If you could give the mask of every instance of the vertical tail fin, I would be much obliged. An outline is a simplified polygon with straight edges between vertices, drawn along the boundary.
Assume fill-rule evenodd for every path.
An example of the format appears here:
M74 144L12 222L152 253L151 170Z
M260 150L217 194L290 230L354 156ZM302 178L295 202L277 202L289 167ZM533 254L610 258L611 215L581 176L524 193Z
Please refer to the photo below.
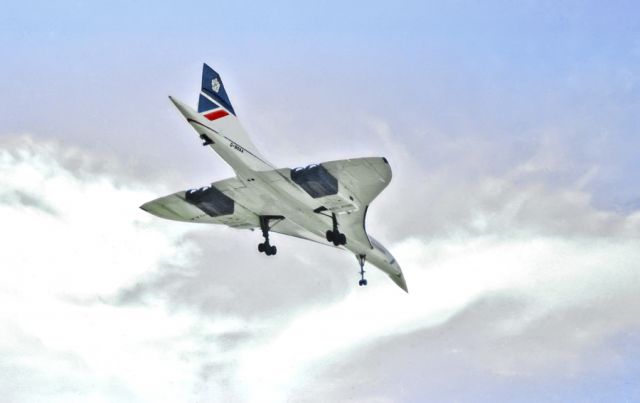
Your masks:
M231 114L235 116L235 112L231 104L220 75L205 63L203 67L201 91L198 104L198 112L211 121Z
M197 112L183 103L170 96L171 100L182 114L200 135L200 137L206 136L208 139L205 143L213 148L234 167L248 168L256 171L274 169L260 154L241 125L236 116L219 74L205 63L203 69L201 91L199 97L198 108ZM242 165L238 165L238 158L226 159L230 155L227 151L229 146L245 157L242 161Z

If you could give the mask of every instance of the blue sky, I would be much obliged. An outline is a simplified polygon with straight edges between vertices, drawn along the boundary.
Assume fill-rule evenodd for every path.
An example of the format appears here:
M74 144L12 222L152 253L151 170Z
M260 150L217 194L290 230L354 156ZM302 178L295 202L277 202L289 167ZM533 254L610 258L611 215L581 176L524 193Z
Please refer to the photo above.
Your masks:
M293 129L302 131L312 124L318 132L333 131L350 122L345 118L332 127L333 116L362 112L382 115L415 146L429 150L433 135L464 142L469 137L502 144L505 152L495 156L498 170L508 168L521 153L535 146L543 131L556 130L553 141L560 143L578 171L595 164L603 168L595 183L598 199L605 204L624 204L638 197L629 190L629 172L636 171L638 89L636 68L640 57L636 3L618 2L604 6L597 2L453 2L447 4L409 3L319 3L312 5L283 2L255 4L192 3L179 6L166 3L37 3L8 3L2 17L3 88L6 129L14 132L35 129L40 135L59 136L60 131L89 146L107 145L116 153L126 153L130 143L140 146L165 130L172 117L160 112L170 108L164 97L169 91L186 99L193 98L193 83L188 74L205 60L223 71L243 114L251 125L256 108L286 111L292 98L308 106L309 110L291 118ZM429 155L429 160L441 164L453 157L443 152ZM167 158L177 143L161 147L161 158ZM99 136L86 136L85 129L98 130ZM77 119L66 118L71 109Z
M4 3L0 17L0 165L6 174L0 181L0 213L10 231L4 233L2 304L14 306L0 316L9 336L0 339L1 370L13 375L0 388L17 402L37 399L68 401L183 401L187 399L249 401L325 396L334 401L637 400L638 285L640 102L640 6L635 2L542 1L360 2L230 2L63 2ZM330 159L377 155L389 157L395 179L372 208L366 226L393 251L405 271L411 294L402 298L374 272L366 292L354 288L353 258L280 238L278 260L266 261L253 253L257 237L225 228L194 228L145 216L136 206L159 195L229 177L234 173L215 155L202 148L167 99L169 94L195 105L203 61L220 71L237 114L257 145L278 166L297 166ZM42 246L39 255L31 252L34 243ZM148 318L148 329L134 326Z

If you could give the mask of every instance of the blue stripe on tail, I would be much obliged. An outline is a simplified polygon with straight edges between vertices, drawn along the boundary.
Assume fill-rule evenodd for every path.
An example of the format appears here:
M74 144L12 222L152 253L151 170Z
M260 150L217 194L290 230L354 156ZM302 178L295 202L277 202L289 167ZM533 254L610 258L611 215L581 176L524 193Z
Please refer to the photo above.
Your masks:
M232 106L223 84L220 75L205 63L203 66L202 81L201 91L220 104L231 113L235 116L235 112ZM200 103L198 109L200 113ZM201 100L205 97L201 96Z
M200 113L218 108L219 106L203 95L201 93L199 97L198 108L198 112Z

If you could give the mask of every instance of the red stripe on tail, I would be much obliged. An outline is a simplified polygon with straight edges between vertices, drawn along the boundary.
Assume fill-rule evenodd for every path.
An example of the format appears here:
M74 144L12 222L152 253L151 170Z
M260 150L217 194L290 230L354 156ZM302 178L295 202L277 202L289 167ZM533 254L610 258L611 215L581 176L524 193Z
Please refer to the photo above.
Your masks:
M225 110L219 109L208 113L203 115L209 120L212 121L217 119L228 115L229 114Z

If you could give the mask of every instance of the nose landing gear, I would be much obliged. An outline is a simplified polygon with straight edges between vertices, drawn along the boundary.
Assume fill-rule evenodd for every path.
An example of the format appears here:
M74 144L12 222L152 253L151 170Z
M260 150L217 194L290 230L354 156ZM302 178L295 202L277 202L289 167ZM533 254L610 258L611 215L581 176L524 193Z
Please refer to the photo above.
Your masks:
M360 267L360 272L361 278L359 281L359 286L365 286L367 285L367 281L364 277L365 272L364 270L364 266L366 255L358 255L355 257L357 257Z

